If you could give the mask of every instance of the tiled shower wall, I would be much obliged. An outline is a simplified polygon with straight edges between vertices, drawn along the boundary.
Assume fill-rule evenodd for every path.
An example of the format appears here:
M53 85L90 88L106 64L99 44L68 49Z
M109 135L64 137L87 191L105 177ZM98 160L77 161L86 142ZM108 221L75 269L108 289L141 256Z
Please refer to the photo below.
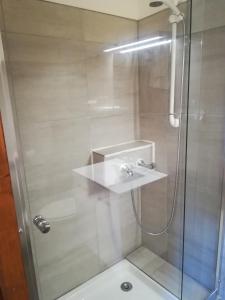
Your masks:
M113 45L137 39L137 22L131 20L36 0L2 0L5 23L5 41L12 84L25 170L31 217L41 214L47 218L51 224L51 232L44 236L32 226L34 251L38 268L37 274L42 299L53 299L82 283L103 270L136 248L141 243L141 237L134 219L130 198L113 196L73 174L72 169L87 165L90 161L91 149L121 143L137 138L138 121L137 117L138 109L138 70L136 54L121 55L102 52Z
M166 224L171 211L171 206L173 195L177 157L178 137L178 130L172 127L169 123L169 113L170 73L170 44L143 51L139 54L139 71L140 76L139 80L140 90L139 108L140 112L140 134L142 139L151 139L155 141L156 145L156 168L170 176L164 180L142 188L142 220L151 231L157 232L164 228ZM157 237L152 237L143 233L143 244L165 259L178 266L182 258L182 253L181 249L182 243L182 221L183 197L180 204L179 202L176 207L176 212L172 228L166 233ZM171 27L168 21L170 11L166 10L144 19L139 22L139 37L145 37L149 35L155 36L159 35L167 38L171 38ZM181 73L182 39L178 41L177 72ZM179 92L176 92L176 103L178 107L180 101ZM177 88L181 85L180 78L178 75L177 82ZM178 31L182 30L181 24L179 24Z

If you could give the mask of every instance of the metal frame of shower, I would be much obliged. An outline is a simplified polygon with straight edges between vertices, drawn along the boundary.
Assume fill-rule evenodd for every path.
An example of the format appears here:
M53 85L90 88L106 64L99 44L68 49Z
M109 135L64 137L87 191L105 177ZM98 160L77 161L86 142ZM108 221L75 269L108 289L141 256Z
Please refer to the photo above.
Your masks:
M216 273L215 286L215 290L217 298L215 298L219 300L221 299L220 295L221 287L221 280L223 267L222 262L223 256L223 252L225 245L225 162L224 160L223 171L223 176L221 184L221 204L220 217L219 236L218 247L217 256ZM225 142L224 144L224 149L225 147ZM225 158L225 154L224 152L224 156ZM211 300L210 297L209 300Z
M0 101L0 107L7 151L13 193L17 216L18 230L20 236L20 240L24 265L30 298L33 300L39 300L37 283L37 279L35 273L35 266L34 255L31 244L31 236L29 227L28 205L25 177L21 152L20 150L16 128L15 112L13 104L11 100L12 99L11 95L10 82L7 71L4 49L3 43L4 33L0 33L0 86L1 90Z

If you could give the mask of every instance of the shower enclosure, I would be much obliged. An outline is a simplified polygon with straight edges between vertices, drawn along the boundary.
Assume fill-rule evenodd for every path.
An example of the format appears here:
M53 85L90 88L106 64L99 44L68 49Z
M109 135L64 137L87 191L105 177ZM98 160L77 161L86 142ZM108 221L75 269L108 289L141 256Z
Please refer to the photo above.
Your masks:
M223 213L224 107L225 44L224 40L225 6L222 0L174 1L148 1L144 0L110 1L106 4L100 1L40 0L2 0L0 13L1 43L1 109L17 211L18 223L31 299L47 300L154 299L171 299L198 300L213 299L217 296L223 297L222 290Z

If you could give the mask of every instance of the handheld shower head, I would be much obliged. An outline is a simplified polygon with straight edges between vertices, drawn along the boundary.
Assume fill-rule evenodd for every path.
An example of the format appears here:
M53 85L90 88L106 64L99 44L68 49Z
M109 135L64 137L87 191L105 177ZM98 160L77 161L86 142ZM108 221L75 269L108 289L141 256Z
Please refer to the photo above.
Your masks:
M160 1L156 0L152 0L149 5L151 7L158 7L164 4L169 8L171 9L174 15L178 16L182 15L180 11L177 7L177 6L179 2L176 0L164 0Z

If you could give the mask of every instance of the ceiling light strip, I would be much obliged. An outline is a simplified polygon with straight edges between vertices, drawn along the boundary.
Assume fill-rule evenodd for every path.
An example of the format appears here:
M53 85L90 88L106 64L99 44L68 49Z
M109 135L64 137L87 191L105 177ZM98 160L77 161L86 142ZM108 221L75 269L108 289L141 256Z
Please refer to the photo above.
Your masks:
M161 36L157 36L155 37L143 40L140 40L140 41L127 44L126 44L119 46L103 50L105 51L103 52L110 52L118 50L125 48L134 46L146 43L153 41L158 40L162 38Z
M171 40L165 40L167 41L156 42L158 43L153 43L137 47L131 48L124 50L120 51L120 53L127 53L131 52L138 51L146 49L155 47L171 43Z

